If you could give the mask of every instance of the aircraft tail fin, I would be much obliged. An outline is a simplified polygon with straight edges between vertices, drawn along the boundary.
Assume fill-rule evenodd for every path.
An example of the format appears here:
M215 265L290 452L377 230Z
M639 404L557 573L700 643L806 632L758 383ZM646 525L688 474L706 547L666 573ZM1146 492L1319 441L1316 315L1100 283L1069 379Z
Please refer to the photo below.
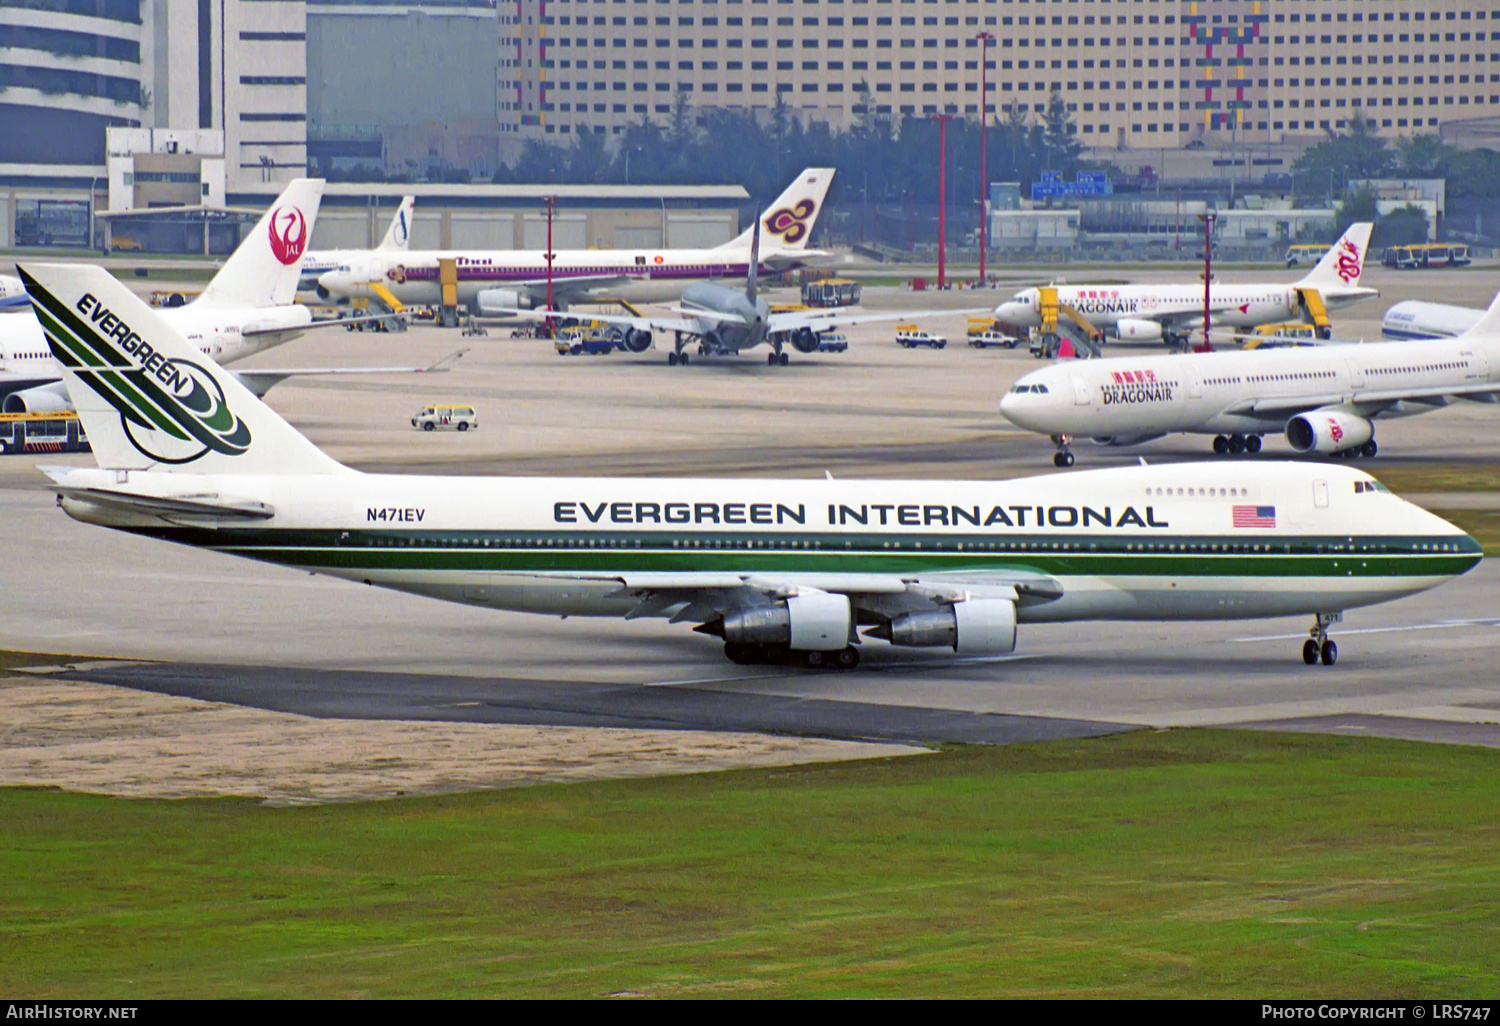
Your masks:
M324 187L322 179L296 179L290 183L218 272L195 303L211 307L264 307L293 303L299 281L301 259L312 236Z
M1481 319L1466 331L1457 338L1491 337L1500 336L1500 295L1498 293Z
M1373 224L1369 222L1360 222L1351 225L1342 236L1328 251L1310 273L1298 282L1297 286L1322 289L1346 286L1357 286L1364 266Z
M202 353L112 275L95 265L29 264L18 268L100 466L107 469L152 469L209 474L319 474L352 473L317 448L227 372Z
M808 168L799 174L781 195L759 217L758 222L774 239L770 247L777 252L799 251L806 248L834 175L833 168ZM718 249L744 249L752 243L752 230L747 230Z
M752 228L752 236L751 249L746 282L746 297L751 305L755 306L757 295L757 285L760 243L760 224L758 220Z
M403 199L385 235L377 249L382 250L409 250L410 232L414 210L415 196L407 195Z

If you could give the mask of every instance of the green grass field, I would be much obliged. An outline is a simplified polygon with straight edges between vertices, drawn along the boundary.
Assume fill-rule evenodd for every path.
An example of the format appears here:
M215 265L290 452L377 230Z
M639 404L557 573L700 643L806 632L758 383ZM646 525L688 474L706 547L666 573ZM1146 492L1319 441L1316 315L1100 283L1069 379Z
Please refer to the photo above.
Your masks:
M1500 752L1374 740L1214 731L1177 731L1015 747L968 747L891 760L316 807L268 808L242 800L132 801L31 790L0 790L0 990L31 996L592 996L604 994L830 996L1492 996L1500 987Z

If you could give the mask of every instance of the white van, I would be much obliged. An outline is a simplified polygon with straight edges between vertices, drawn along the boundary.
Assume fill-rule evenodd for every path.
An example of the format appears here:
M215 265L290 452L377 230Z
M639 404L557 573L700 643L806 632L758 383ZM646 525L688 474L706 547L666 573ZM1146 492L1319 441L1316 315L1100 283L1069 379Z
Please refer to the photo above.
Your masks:
M459 431L464 431L478 427L477 416L473 407L466 405L432 405L426 407L413 417L411 421L413 427L419 427L423 430L430 431L440 428L453 428Z

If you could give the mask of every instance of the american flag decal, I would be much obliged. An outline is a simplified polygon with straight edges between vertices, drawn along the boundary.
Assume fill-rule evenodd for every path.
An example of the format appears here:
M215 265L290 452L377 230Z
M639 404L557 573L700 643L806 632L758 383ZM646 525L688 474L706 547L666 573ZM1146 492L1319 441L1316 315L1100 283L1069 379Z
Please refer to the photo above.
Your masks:
M1235 505L1232 509L1233 528L1275 528L1275 506Z

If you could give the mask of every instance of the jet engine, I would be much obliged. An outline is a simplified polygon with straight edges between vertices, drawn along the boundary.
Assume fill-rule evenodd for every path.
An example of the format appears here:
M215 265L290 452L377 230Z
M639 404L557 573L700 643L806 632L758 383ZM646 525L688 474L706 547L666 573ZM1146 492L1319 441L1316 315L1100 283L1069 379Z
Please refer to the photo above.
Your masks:
M817 332L808 327L802 327L790 333L790 340L792 345L797 351L805 354L816 352L820 341Z
M948 647L962 655L995 655L1013 652L1016 639L1016 604L1008 599L969 599L938 610L907 613L894 617L888 622L865 632L867 636L882 638L894 645L917 647Z
M1160 341L1163 337L1162 325L1156 321L1136 319L1122 319L1117 322L1116 327L1118 337L1123 341Z
M72 406L63 383L60 381L9 394L4 400L3 413L28 413L61 412L71 410Z
M795 651L837 651L849 646L851 608L847 596L820 592L793 596L772 605L750 607L726 613L722 621L722 636L727 643L786 644Z
M479 314L485 316L503 316L505 310L529 310L546 304L535 304L530 293L520 293L513 290L492 289L478 292L475 301Z
M1373 437L1373 426L1368 419L1343 411L1330 409L1313 411L1295 416L1288 422L1285 433L1288 443L1298 453L1316 452L1323 453L1335 453L1361 447Z
M632 353L641 353L652 347L653 338L651 332L630 327L626 327L620 338L620 343L624 349Z

